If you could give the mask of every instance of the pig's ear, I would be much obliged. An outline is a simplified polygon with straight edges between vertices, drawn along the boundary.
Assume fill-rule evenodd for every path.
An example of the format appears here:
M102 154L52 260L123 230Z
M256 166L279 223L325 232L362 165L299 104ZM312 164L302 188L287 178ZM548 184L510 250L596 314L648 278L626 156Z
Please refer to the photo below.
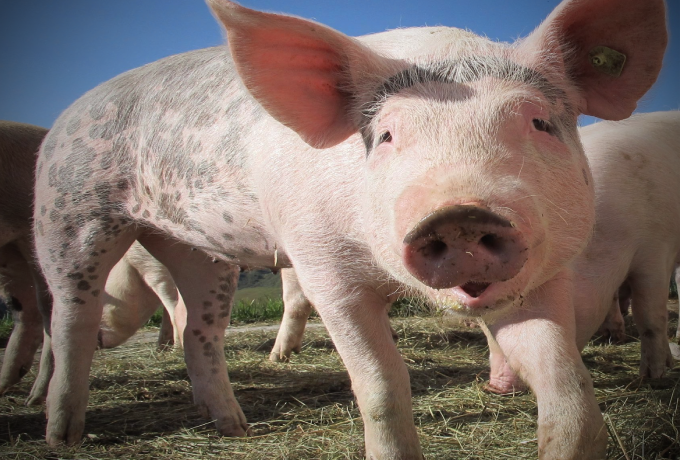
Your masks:
M556 52L564 56L567 75L572 78L581 92L582 99L579 108L581 113L611 120L618 120L628 117L636 107L636 103L655 81L660 71L667 42L664 0L564 0L524 42L521 47L541 51Z
M311 21L293 17L251 10L226 0L206 0L215 16L225 27L231 52L238 71L245 85L262 106L276 119L298 133L304 141L316 148L325 148L338 144L358 130L357 122L351 110L356 84L352 76L366 73L364 69L355 68L381 59L356 41L341 33Z

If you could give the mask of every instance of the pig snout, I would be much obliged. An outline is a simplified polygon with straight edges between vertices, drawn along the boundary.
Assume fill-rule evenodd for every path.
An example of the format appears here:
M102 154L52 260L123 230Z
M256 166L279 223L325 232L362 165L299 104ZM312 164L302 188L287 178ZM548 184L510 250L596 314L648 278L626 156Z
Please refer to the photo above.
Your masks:
M410 273L425 285L437 289L444 289L460 286L472 297L479 297L492 282L505 281L517 275L526 262L528 255L528 247L521 232L506 219L492 212L474 205L457 205L440 208L423 218L404 238L402 257L405 266Z

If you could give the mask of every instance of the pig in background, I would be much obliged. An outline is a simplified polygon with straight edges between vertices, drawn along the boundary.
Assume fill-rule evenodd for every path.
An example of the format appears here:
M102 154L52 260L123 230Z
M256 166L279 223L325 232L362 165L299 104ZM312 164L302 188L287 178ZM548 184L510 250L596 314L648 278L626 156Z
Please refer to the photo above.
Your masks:
M601 122L580 128L581 138L592 172L595 189L596 220L592 239L584 251L575 261L574 307L576 314L576 340L578 348L582 350L604 320L616 339L625 333L619 303L630 305L641 345L640 376L659 379L673 363L668 337L668 282L680 258L680 111L639 114L620 122ZM490 339L491 368L490 387L501 394L525 388ZM614 321L609 317L618 315L619 320Z
M15 325L9 339L0 371L0 394L19 381L30 369L38 346L43 342L40 370L27 401L28 405L40 404L44 400L52 370L51 349L49 332L51 299L45 283L34 261L31 230L34 172L38 149L47 132L43 127L0 120L0 296L10 307ZM159 338L159 347L179 343L176 332L181 325L176 325L174 310L176 305L183 306L173 281L166 269L136 242L110 273L102 299L103 315L99 331L99 346L107 348L121 344L136 332L156 310L161 301L167 311Z
M533 389L539 405L538 446L540 458L582 459L604 457L607 435L590 380L575 343L571 261L585 246L594 221L593 186L575 125L578 112L613 119L626 118L658 75L666 42L663 1L564 1L530 37L514 45L494 43L458 29L436 28L398 30L357 40L307 20L252 11L225 0L208 2L227 32L231 54L221 47L201 50L167 58L121 75L87 93L61 115L43 145L37 167L35 220L37 256L54 296L55 373L49 388L47 442L77 442L83 434L89 372L102 311L98 299L107 274L135 239L168 268L187 306L186 360L196 403L215 421L221 434L246 435L247 422L233 395L222 350L239 266L294 267L304 294L316 306L348 370L363 418L367 458L422 458L412 414L408 371L392 340L385 307L396 293L419 294L463 316L484 317L501 351ZM82 274L91 269L99 278L81 284ZM628 56L623 70L615 62L619 52Z
M51 307L51 299L48 288L34 261L31 225L32 219L34 172L39 146L47 133L46 129L31 125L0 120L0 294L11 309L14 322L14 328L8 343L0 376L0 393L21 379L29 370L33 362L33 357L43 338L43 330L49 331L49 311ZM45 361L44 365L49 367L49 362Z

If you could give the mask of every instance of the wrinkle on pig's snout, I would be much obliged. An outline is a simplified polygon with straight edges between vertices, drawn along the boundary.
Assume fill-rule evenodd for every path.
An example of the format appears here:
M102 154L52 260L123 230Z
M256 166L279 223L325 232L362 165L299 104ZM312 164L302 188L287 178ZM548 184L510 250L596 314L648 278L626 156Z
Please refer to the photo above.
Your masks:
M420 221L404 238L402 256L404 264L411 274L426 285L436 289L445 289L460 285L469 285L482 292L489 283L509 280L519 273L528 258L528 246L521 232L506 219L490 211L474 205L456 205L442 208L433 212Z

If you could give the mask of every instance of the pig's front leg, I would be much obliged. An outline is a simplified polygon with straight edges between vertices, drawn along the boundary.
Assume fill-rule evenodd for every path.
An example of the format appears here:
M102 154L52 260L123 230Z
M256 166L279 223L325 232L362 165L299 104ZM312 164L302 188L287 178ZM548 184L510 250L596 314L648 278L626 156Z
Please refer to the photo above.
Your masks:
M292 352L299 353L301 348L303 335L308 318L312 311L312 305L306 297L300 286L294 269L281 269L284 306L284 313L277 337L270 356L270 360L276 362L288 362Z
M364 423L366 450L366 459L421 459L422 455L413 419L409 376L405 364L396 347L392 335L386 308L387 298L364 286L350 286L323 282L327 280L342 280L349 272L340 270L334 273L314 271L308 274L296 267L300 283L308 297L316 307L349 373Z
M539 458L543 460L585 460L606 458L607 432L595 396L591 378L581 359L575 340L574 314L571 295L573 291L571 273L564 271L528 295L522 307L515 312L489 326L490 332L510 365L532 389L537 398L538 410L538 441Z

